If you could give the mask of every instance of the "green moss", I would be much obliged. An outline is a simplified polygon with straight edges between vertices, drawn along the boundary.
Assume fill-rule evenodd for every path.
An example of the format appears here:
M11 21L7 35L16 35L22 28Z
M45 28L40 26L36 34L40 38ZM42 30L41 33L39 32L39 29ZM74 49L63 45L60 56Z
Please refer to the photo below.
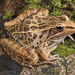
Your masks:
M25 11L32 8L40 8L40 4L38 4L42 1L40 0L24 0L26 4L27 2L28 4L28 5L23 7L25 7L25 10L23 11Z
M75 54L75 42L71 41L71 39L67 40L67 38L65 42L60 44L56 49L53 53L52 51L52 54L59 54L60 56L64 56L65 57L71 54Z
M12 14L9 14L7 11L6 13L3 17L4 20L9 19L13 18L12 17Z
M55 10L49 14L52 16L57 16L61 15L60 10Z
M71 18L72 21L75 22L75 19Z
M24 6L25 10L24 8L24 12L29 9L36 8L42 8L37 4L29 4L26 6Z
M59 0L50 0L44 1L46 0L23 0L26 4L24 7L24 11L25 11L32 8L46 8L50 11L50 15L54 16L63 14L67 14L70 18L75 18L75 1L73 0L61 0L63 1ZM5 16L3 16L3 19L10 19L12 15L11 14L7 14L10 12L6 12ZM19 9L17 7L17 9L15 11ZM13 13L13 15L14 15L14 14Z

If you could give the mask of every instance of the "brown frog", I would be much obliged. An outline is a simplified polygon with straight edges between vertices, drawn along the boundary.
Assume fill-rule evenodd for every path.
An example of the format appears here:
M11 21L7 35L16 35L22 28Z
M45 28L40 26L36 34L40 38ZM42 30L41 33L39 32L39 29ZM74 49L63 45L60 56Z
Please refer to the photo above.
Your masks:
M44 8L36 8L28 10L27 11L19 15L19 16L12 20L8 22L5 22L4 26L7 31L9 35L9 39L5 38L1 39L0 45L4 48L4 52L6 52L11 58L13 60L21 65L25 66L28 65L37 65L40 59L42 62L39 63L46 63L50 62L54 60L60 59L59 57L55 57L59 55L50 55L50 52L54 51L59 44L64 41L64 40L68 35L74 42L74 40L70 35L74 33L75 33L75 23L72 22L68 17L69 16L62 14L64 15L58 16L49 16L48 14L48 10ZM14 38L14 42L13 40Z

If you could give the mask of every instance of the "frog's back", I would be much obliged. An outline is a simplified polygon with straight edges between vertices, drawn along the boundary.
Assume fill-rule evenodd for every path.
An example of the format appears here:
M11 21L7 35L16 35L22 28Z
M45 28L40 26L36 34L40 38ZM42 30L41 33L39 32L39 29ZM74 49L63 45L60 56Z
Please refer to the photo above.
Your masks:
M48 16L48 10L47 10L43 8L38 8L36 9L28 10L28 11L22 14L15 19L9 22L5 23L5 27L7 30L7 24L8 24L9 25L8 28L8 32L12 35L16 37L17 37L22 40L26 40L26 42L35 48L42 42L46 40L47 40L47 38L52 36L56 34L57 33L56 26L58 23L62 23L67 20L66 19L65 17L58 16L54 17ZM19 18L20 16L20 20ZM9 29L10 27L10 31Z

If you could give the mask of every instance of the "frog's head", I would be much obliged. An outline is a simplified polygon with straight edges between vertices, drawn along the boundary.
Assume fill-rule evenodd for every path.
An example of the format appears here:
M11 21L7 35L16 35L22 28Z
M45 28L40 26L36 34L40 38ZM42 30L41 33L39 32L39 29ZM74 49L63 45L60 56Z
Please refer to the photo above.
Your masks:
M61 17L61 18L66 21L61 22L63 23L59 22L57 23L55 27L55 31L54 32L55 34L48 39L50 39L54 40L62 38L66 38L65 37L70 35L74 33L75 33L75 23L71 21L68 17L68 16L63 14Z

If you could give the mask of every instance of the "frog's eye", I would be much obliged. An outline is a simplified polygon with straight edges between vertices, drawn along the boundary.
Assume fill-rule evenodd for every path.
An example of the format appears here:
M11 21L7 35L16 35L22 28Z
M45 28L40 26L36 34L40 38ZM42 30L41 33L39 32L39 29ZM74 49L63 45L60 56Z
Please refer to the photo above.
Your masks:
M57 31L61 31L60 32L64 30L64 26L60 25L56 26Z

